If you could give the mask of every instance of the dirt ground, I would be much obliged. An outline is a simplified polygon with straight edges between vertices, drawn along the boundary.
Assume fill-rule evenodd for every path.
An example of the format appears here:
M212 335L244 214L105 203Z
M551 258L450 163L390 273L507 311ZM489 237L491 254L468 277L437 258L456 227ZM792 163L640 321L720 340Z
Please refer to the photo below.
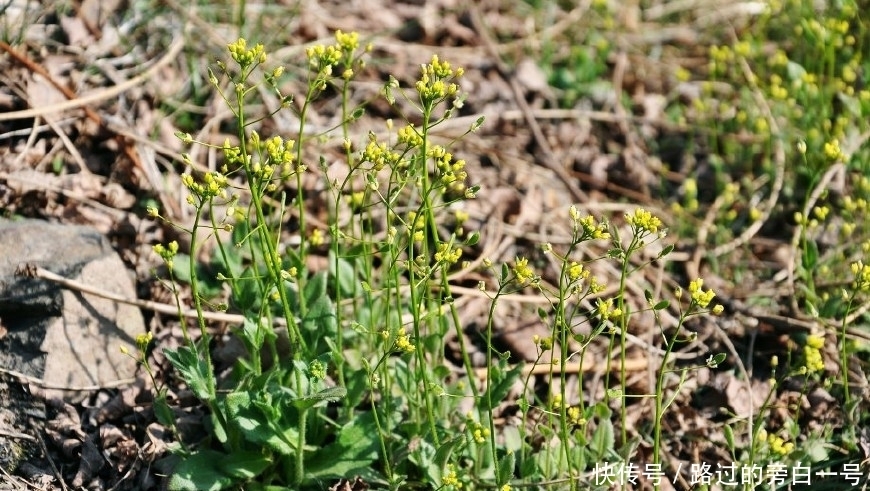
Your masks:
M104 233L138 279L138 298L168 304L173 302L152 273L160 265L150 246L185 238L174 229L146 217L145 206L155 203L171 219L184 225L192 219L182 196L179 131L190 132L199 140L220 143L233 134L231 115L208 85L206 70L240 34L270 49L270 63L304 71L304 46L330 41L334 30L355 31L374 46L368 67L357 83L353 102L366 103L366 113L353 129L361 142L368 131L384 131L384 120L399 115L377 95L389 74L408 87L417 76L420 65L436 54L467 71L461 87L468 95L459 116L436 131L445 142L459 136L482 114L486 125L463 138L452 150L467 160L470 180L482 187L481 197L468 211L482 230L478 256L508 262L521 253L542 264L545 281L559 273L543 260L539 243L563 244L570 232L566 206L573 202L585 213L617 217L639 205L656 212L670 228L676 226L668 208L684 175L691 129L667 121L663 112L669 101L692 96L676 79L667 55L678 56L685 67L702 62L704 38L690 26L665 28L641 20L638 6L627 1L611 30L600 34L616 48L599 65L606 68L597 84L565 108L566 92L552 88L542 62L546 51L572 50L570 33L592 16L586 3L549 12L520 1L290 1L271 6L248 1L243 26L233 5L192 6L175 0L156 2L13 2L5 9L5 42L0 43L0 210L4 215L88 225ZM767 275L784 267L783 249L791 235L784 230L766 230L733 247L732 259L759 273L738 283L712 274L702 259L708 245L691 237L667 237L677 247L669 264L650 269L628 286L641 303L645 286L666 293L700 275L716 290L727 313L718 319L698 319L689 326L699 336L678 354L685 363L703 362L710 353L735 354L754 370L751 384L738 380L733 370L698 370L665 424L671 436L667 450L674 461L730 459L713 441L721 436L720 408L726 406L738 417L751 413L749 390L761 401L767 393L768 357L789 350L789 332L808 328L776 307L761 312L745 306L750 293L764 290L774 300L786 296ZM10 489L159 489L168 436L149 411L149 381L144 377L133 387L95 391L80 405L50 405L42 450L3 485ZM511 351L514 362L535 359L537 349L529 340L540 326L533 303L509 303L496 319L500 348ZM650 366L656 366L654 319L639 315L632 331L636 339L629 356L629 389L638 393L650 393ZM147 311L144 315L159 345L172 346L178 335L173 316ZM324 99L311 115L312 131L336 125L337 101ZM181 388L173 393L183 408L187 431L199 432L201 410ZM324 195L314 164L308 190L312 217L324 216ZM263 126L263 133L294 134L298 121L280 115ZM824 393L817 393L806 419L837 417ZM485 313L480 299L468 293L462 319L474 326ZM342 159L340 140L317 146L328 163ZM202 168L214 165L213 155L195 149L190 158ZM634 422L650 418L649 405L635 404L628 417ZM477 275L457 279L457 291L473 292ZM304 78L291 76L286 88L301 91ZM609 355L602 347L593 365L607 367ZM158 373L168 373L166 360L154 353ZM663 312L663 324L674 323L674 313ZM602 269L595 274L614 279L616 272ZM577 377L595 371L590 367L579 367ZM784 404L798 392L783 390Z

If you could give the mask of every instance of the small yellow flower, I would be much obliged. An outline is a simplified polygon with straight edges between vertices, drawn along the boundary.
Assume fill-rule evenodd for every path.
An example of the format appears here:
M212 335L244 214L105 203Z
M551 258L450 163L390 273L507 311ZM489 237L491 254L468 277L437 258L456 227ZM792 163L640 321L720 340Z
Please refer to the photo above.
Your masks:
M689 286L689 291L691 295L692 302L696 304L702 309L707 307L715 296L715 294L710 288L706 292L702 290L703 280L700 278L692 281Z
M654 234L658 233L659 228L663 225L660 219L644 209L638 207L633 214L626 214L625 218L628 224L634 228L638 232L648 232Z
M832 161L840 160L843 156L838 139L833 139L824 144L824 153L827 158Z
M455 468L453 464L448 464L446 467L446 472L443 474L441 482L442 486L451 486L457 489L462 489L462 484L459 480Z
M588 276L589 272L584 270L583 266L577 262L573 262L569 264L568 272L568 276L571 281L575 281L583 277L584 273Z
M532 269L528 266L528 259L524 257L517 257L513 270L517 280L521 284L526 284L534 278L534 273Z
M395 344L396 349L402 352L409 353L414 352L416 348L414 344L410 342L409 336L407 335L406 330L403 328L398 331L398 332Z
M854 286L856 290L863 291L870 290L870 265L866 265L860 260L851 264L851 269L854 276Z
M458 262L462 255L462 249L458 247L452 248L450 243L438 243L438 251L434 255L436 262L443 262L449 264L454 264Z
M609 298L605 300L598 298L596 304L598 314L602 320L617 320L622 317L622 313L621 309L613 307L613 298Z
M314 229L311 233L310 238L309 236L309 241L312 246L321 246L324 242L324 236L323 232L319 229Z
M794 448L794 444L791 442L787 442L782 438L774 434L769 434L767 438L768 443L772 451L782 456L785 456L793 452Z

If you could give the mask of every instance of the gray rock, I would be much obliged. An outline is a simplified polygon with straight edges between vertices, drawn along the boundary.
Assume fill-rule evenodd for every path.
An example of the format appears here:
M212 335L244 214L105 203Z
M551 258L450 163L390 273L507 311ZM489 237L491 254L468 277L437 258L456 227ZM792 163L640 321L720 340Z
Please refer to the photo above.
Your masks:
M135 336L146 333L142 313L135 307L120 304L90 295L64 289L49 281L15 275L16 268L28 264L33 264L70 279L130 298L135 298L135 288L130 274L105 237L92 229L79 226L59 225L37 220L9 221L0 219L0 368L12 370L43 381L31 390L49 387L42 395L46 397L60 397L74 403L86 396L87 392L60 390L56 388L68 387L99 386L134 376L136 362L120 352L121 345L135 354ZM23 433L31 431L25 423L28 416L14 413L12 403L0 407L0 430ZM0 377L0 394L21 393L11 386L22 380L11 380L8 375ZM0 431L0 457L5 453ZM6 425L10 423L15 427L10 430Z

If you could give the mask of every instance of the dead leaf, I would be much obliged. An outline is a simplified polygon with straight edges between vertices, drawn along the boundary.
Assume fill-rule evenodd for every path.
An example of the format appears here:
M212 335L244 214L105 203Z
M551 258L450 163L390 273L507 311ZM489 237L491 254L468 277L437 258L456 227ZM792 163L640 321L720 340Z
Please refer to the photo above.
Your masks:
M739 380L731 374L729 374L729 380L726 387L726 393L728 404L737 418L743 418L747 419L756 414L761 404L765 399L770 390L770 385L768 381L751 380L749 388L746 381Z
M82 446L81 458L78 470L72 482L72 486L77 488L84 485L96 476L106 463L99 449L92 439L88 437Z

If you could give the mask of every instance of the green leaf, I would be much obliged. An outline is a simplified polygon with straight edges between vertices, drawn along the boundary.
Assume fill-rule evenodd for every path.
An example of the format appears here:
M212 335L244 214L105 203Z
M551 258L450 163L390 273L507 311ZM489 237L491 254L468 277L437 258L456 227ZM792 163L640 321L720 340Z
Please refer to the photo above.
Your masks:
M317 451L310 458L306 466L306 479L319 479L329 477L345 477L351 475L372 475L371 467L378 455L377 437L378 433L373 417L370 411L359 415L340 429L336 441Z
M352 263L343 258L336 259L334 253L330 249L328 259L329 269L329 273L341 294L344 298L356 296L360 287Z
M727 424L723 426L723 431L728 449L732 453L732 457L736 448L733 429Z
M154 413L156 418L159 423L168 428L173 428L175 425L175 416L168 404L164 393L160 393L154 398L153 407Z
M289 455L294 452L295 446L296 430L282 420L278 421L270 421L268 416L255 406L252 399L251 393L238 391L228 394L224 402L227 409L229 421L237 427L248 441L259 444L264 444L273 450L283 455Z
M466 442L464 436L457 436L442 443L435 453L433 460L433 463L440 469L445 467L455 449Z
M663 310L668 308L670 304L668 300L663 300L653 305L653 310Z
M343 387L330 387L313 394L294 400L292 404L301 409L308 409L323 401L330 402L336 402L343 398L347 395L347 390Z
M480 403L481 409L486 410L492 409L504 400L515 381L518 380L522 372L523 364L518 364L505 373L500 374L495 370L493 370L494 379L489 388L489 396L484 395ZM494 407L490 407L489 403L491 401Z
M183 459L174 470L168 486L171 490L180 491L219 491L230 487L238 483L239 479L226 474L223 470L225 454L210 450L203 450Z
M711 359L709 363L708 361L708 365L712 366L716 366L724 362L727 356L725 353L716 353Z
M497 485L501 485L508 484L512 477L513 477L514 469L516 462L515 454L509 450L499 463L499 473L497 481Z
M232 477L245 480L249 480L258 476L272 464L272 459L260 452L248 451L235 451L230 455L225 456L222 468L226 474Z
M812 439L806 443L803 450L812 463L827 461L830 457L829 452L826 446L826 442L822 439Z
M302 329L314 335L308 340L311 344L325 337L333 335L337 332L337 319L334 305L332 301L329 297L324 295L313 302L309 304L309 309L302 321Z
M819 251L818 250L818 246L815 241L811 240L805 241L806 247L804 251L802 265L808 270L814 269L817 265Z
M268 334L271 337L276 337L273 331L261 325L261 323L257 320L246 316L241 329L242 338L246 346L249 350L254 351L261 349Z
M652 293L650 290L646 289L644 289L644 293L645 299L648 304L651 303L652 303Z
M321 298L326 296L327 292L327 276L326 271L322 271L309 278L304 287L303 296L304 301L311 307L312 303L315 302Z
M196 397L204 401L210 401L214 399L214 393L212 388L209 383L210 378L209 373L211 367L197 354L193 348L186 346L181 346L176 350L166 349L164 353L166 357L182 377Z
M590 448L595 456L595 460L603 460L609 455L615 444L614 429L610 418L597 420L597 426L590 441Z
M465 241L465 245L468 246L472 246L476 245L479 241L480 237L480 233L478 231L474 231L473 233L469 235L467 239Z
M485 116L480 116L471 127L470 130L472 132L476 131L478 129L484 124L485 120Z
M658 254L657 259L659 259L670 254L674 249L675 248L673 244L670 244L665 247L664 247L662 251Z

